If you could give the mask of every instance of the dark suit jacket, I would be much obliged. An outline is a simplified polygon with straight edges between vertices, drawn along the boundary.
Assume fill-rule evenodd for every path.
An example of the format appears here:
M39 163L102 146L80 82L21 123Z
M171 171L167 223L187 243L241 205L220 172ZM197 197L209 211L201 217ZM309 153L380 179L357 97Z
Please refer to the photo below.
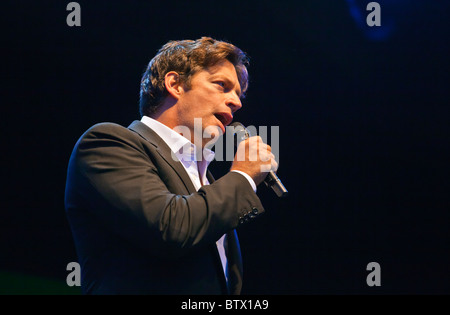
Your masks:
M95 125L85 132L76 144L69 161L65 197L66 212L72 231L82 274L82 292L89 294L239 294L242 286L242 265L239 246L235 229L241 224L252 220L264 212L263 206L246 179L240 174L231 172L216 181L208 174L210 185L205 185L197 192L181 163L172 159L169 147L155 132L139 121L135 121L127 128L111 123L103 123ZM226 232L228 237L228 256L230 284L227 288L217 248L215 243Z

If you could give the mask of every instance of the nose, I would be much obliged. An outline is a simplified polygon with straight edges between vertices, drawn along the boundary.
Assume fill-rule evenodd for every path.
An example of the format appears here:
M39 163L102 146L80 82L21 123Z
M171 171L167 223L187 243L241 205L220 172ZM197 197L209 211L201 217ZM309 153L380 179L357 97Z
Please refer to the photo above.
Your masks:
M242 104L240 99L237 94L233 93L226 101L226 105L231 109L232 113L236 112L238 110L242 107Z

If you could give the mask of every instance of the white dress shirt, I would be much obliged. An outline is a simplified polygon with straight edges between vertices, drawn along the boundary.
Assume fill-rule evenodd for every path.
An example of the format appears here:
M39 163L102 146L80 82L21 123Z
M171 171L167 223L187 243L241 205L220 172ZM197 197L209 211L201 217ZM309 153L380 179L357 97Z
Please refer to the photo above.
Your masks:
M158 134L169 147L171 149L173 158L179 160L186 170L196 190L198 191L202 185L208 185L209 183L206 175L207 167L214 158L215 154L214 152L206 148L203 149L203 154L200 160L197 159L197 147L189 140L165 125L147 116L143 116L141 121ZM226 280L228 281L227 272L227 259L224 247L224 243L226 235L225 233L216 243L219 253ZM252 178L246 173L239 171L233 171L243 175L249 182L256 193L256 186Z

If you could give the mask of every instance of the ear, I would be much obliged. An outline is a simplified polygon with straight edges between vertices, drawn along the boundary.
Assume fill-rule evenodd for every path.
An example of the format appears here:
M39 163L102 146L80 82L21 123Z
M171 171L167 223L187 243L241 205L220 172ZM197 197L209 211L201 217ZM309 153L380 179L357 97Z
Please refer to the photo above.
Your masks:
M183 92L184 92L183 85L180 81L180 76L177 72L173 71L169 71L165 76L165 85L166 89L170 95L176 99L178 99Z

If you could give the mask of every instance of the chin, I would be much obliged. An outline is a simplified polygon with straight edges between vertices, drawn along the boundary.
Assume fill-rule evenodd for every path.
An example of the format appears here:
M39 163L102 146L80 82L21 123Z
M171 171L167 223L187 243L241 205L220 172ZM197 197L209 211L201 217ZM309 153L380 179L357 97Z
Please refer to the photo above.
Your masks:
M212 125L205 127L203 134L203 140L207 140L203 142L206 143L208 143L208 146L214 144L219 138L219 137L223 135L224 133L221 127Z

